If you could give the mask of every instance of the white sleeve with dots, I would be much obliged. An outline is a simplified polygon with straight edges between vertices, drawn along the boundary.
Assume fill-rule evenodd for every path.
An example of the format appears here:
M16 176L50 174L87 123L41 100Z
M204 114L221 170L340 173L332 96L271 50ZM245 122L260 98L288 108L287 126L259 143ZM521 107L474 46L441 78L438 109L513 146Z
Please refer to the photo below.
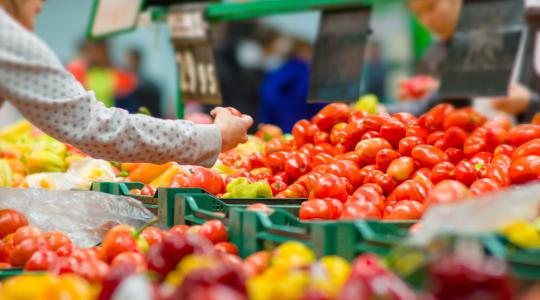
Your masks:
M53 53L37 36L23 28L0 8L0 99L4 98L13 103L26 118L46 133L64 142L71 144L93 157L122 162L144 162L159 163L174 161L185 164L193 164L211 166L216 160L221 148L221 137L219 128L215 125L198 125L190 122L177 120L162 120L140 115L132 115L121 109L105 107L102 103L97 101L94 93L85 90L63 66Z

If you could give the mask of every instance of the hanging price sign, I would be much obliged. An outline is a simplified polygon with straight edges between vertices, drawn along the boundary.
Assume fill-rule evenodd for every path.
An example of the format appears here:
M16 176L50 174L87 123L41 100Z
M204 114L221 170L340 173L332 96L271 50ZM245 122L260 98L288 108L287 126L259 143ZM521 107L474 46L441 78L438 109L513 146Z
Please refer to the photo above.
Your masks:
M87 35L92 38L104 37L134 29L137 23L140 11L144 3L144 0L94 0L90 21L87 32Z
M523 18L523 1L509 0L465 0L457 28L451 43L447 60L444 65L439 96L443 99L469 99L480 97L505 96L510 82L516 77L515 67L520 58L519 54L526 39L525 33L526 29ZM481 11L481 16L477 13Z
M312 65L308 102L341 102L346 101L350 102L357 101L360 96L360 87L365 48L370 31L370 19L371 9L366 7L357 7L344 10L335 10L323 11L317 41L315 47L315 53Z
M168 17L168 23L175 52L175 56L178 69L178 80L183 99L196 101L205 104L216 105L220 105L222 101L220 89L214 59L214 55L209 36L209 25L204 15L205 5L179 5L171 7Z

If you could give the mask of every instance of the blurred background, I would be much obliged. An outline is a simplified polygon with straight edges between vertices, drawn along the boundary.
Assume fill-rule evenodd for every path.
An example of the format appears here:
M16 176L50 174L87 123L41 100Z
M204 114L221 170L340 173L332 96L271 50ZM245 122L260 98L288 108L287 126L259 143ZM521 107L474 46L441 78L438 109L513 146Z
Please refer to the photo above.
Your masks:
M167 118L176 118L176 73L172 48L169 41L167 24L153 24L130 33L120 35L103 42L89 42L84 39L92 4L91 0L68 1L62 0L48 0L38 21L37 33L54 51L76 77L89 89L95 90L98 98L107 105L125 108L135 113L144 105L152 115ZM312 47L316 38L320 17L318 12L274 16L252 21L215 24L212 29L213 42L225 106L233 106L263 122L281 123L286 131L292 125L266 110L270 98L283 97L305 103ZM396 100L398 81L412 75L417 62L431 42L431 36L399 2L375 7L372 18L373 35L367 50L361 90L365 93L373 93L384 103L390 103ZM278 95L274 93L286 77L302 88ZM186 114L191 118L204 117L193 113L209 111L205 107L187 103ZM318 106L298 105L296 117L308 117Z

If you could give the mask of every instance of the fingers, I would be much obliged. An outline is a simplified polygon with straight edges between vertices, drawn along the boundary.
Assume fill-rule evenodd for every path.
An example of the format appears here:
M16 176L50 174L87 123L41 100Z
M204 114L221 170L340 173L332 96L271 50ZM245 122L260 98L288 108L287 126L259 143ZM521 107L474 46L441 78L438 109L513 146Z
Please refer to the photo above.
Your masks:
M241 120L245 123L247 127L251 127L253 125L253 121L254 122L252 117L248 115L242 115Z
M211 116L215 118L218 114L226 112L228 113L230 112L226 109L222 107L217 107L215 108L210 112Z

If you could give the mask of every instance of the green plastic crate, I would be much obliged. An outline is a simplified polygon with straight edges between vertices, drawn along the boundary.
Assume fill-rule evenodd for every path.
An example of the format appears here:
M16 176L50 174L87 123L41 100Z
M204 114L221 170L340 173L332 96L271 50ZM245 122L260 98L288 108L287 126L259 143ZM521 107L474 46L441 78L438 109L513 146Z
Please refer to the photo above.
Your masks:
M22 275L24 272L22 268L13 268L11 269L6 269L0 270L0 281L3 280L5 280L11 277L19 275Z
M341 222L337 228L337 236L338 240L337 249L337 254L351 260L361 253L370 252L383 256L389 254L392 249L400 245L408 235L408 230L415 223L412 221L393 221L357 220L359 221Z
M299 220L296 216L285 210L277 209L270 216L260 212L250 211L244 211L243 222L243 255L247 255L262 250L269 250L274 248L278 245L288 241L295 241L303 243L312 249L318 257L336 254L337 238L336 232L340 222L304 222Z
M259 203L263 203L276 210L283 209L292 213L297 213L301 202L306 199L219 199L207 193L180 193L176 195L176 204L174 210L174 224L200 225L209 220L217 219L222 221L227 227L231 241L239 247L240 255L244 257L253 253L245 249L245 245L244 241L245 237L243 224L246 207L252 204Z
M540 249L524 249L513 244L503 236L498 234L483 236L482 239L486 249L489 254L493 256L507 261L513 274L520 279L531 280L540 280Z
M92 186L92 190L110 194L131 197L140 201L151 211L158 216L159 224L163 227L171 228L174 224L174 218L173 214L175 205L175 194L188 193L192 194L199 193L207 193L203 190L198 188L159 188L153 197L149 196L135 195L131 194L129 190L143 188L145 184L138 182L95 182Z

